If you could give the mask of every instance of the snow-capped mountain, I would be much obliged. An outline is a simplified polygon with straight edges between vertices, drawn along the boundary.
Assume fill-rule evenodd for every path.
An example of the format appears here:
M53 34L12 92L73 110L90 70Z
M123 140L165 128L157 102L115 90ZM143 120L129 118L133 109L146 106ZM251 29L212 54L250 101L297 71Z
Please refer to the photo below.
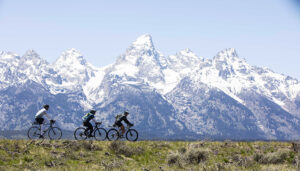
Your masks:
M206 59L199 57L188 48L173 55L166 56L156 50L151 35L145 34L136 39L123 54L119 56L115 63L101 68L96 67L86 61L81 53L75 49L70 49L64 52L55 62L51 64L44 60L34 50L29 50L22 57L10 52L0 52L0 112L0 124L4 126L0 129L23 129L29 127L36 111L45 103L50 104L50 113L58 122L63 129L73 129L80 125L82 114L92 108L99 110L96 118L103 121L106 126L113 124L115 115L125 110L130 112L130 119L141 133L143 137L162 138L206 138L223 139L227 138L236 139L300 139L300 84L296 79L276 73L269 69L249 65L245 59L239 57L235 49L231 48L221 51L213 59Z

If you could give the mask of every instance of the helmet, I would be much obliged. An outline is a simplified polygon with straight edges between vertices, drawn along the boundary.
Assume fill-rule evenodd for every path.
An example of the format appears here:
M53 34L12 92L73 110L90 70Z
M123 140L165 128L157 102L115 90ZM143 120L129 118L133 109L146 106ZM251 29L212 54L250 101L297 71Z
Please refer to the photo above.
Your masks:
M125 112L124 110L124 114L127 115L130 113L126 111Z
M46 104L42 106L45 108L49 108L49 106L50 105Z
M92 110L94 109L90 110L90 113L95 114L96 112L96 110Z

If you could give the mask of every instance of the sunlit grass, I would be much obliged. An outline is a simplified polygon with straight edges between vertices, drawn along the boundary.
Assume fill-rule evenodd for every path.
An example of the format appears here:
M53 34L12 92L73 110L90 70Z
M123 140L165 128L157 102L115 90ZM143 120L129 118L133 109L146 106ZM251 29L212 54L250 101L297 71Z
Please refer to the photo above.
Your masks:
M298 170L300 161L300 152L295 151L291 142L233 142L229 141L221 142L199 141L192 142L178 141L174 142L160 141L117 142L114 143L106 141L76 141L68 140L52 141L48 140L42 141L38 140L34 141L26 140L0 140L0 170L106 170L184 170L188 169L201 170Z

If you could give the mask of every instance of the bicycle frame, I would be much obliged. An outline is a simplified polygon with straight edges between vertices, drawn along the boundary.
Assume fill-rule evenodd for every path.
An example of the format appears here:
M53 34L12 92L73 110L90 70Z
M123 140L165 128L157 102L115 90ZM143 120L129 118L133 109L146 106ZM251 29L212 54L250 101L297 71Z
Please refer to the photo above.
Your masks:
M97 130L95 129L102 128L99 126L103 123L101 122L97 124L97 122L93 127L93 132L91 133L93 133ZM86 126L83 127L88 128Z
M51 123L39 124L38 123L39 127L40 135L44 135L43 136L51 129L49 128L52 128L54 123L53 123L49 122ZM42 125L45 126L47 126L45 130L44 128L43 134L41 129Z
M121 132L121 127L115 126L111 126L112 128L118 128L117 131L118 129L119 138L121 136L122 130ZM128 133L126 132L133 126L128 126L124 127L124 134Z
M109 126L112 127L108 132L107 136L108 140L116 140L120 138L125 138L130 141L136 141L138 138L138 133L135 129L131 129L132 126L128 126L128 124L125 128L125 130L124 134L121 134L121 128L117 129L117 126ZM133 140L132 138L133 136Z
M98 122L100 123L96 123L93 127L93 131L91 133L90 130L87 132L87 126L82 127L78 127L74 132L74 136L76 140L82 139L82 140L84 139L93 137L94 138L97 140L105 140L107 136L107 131L103 128L101 126L102 122ZM104 135L104 137L100 136L103 135ZM104 133L105 131L105 135Z

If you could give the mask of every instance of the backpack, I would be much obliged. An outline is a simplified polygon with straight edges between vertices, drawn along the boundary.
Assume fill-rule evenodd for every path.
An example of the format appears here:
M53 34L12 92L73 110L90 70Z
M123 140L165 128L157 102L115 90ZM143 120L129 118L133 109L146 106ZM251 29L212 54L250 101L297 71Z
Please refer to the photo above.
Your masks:
M115 116L115 122L116 122L124 115L121 114L119 114Z

